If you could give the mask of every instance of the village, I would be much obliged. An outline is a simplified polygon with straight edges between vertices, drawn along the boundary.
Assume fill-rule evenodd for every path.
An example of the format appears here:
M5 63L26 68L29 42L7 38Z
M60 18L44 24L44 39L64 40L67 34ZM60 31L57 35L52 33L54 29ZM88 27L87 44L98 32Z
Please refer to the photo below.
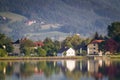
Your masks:
M95 32L95 33L92 37L88 38L82 38L80 34L76 34L66 37L63 41L53 40L51 38L47 38L43 40L33 41L30 39L25 37L25 38L18 39L17 41L13 41L5 35L4 34L0 34L0 55L1 57L10 56L18 56L25 57L23 56L30 57L46 57L55 56L62 57L83 56L97 56L110 55L114 55L119 56L120 49L119 31L118 31L120 27L116 25L120 25L120 23L119 22L115 22L110 25L112 26L108 26L108 34L105 36L100 35L98 32Z
M85 55L83 56L87 55L85 56L90 55L96 55L101 56L106 54L110 54L110 53L108 50L107 52L103 54L104 53L100 50L99 49L99 44L105 41L103 40L94 40L92 41L86 45L81 45L83 46L79 45L81 46L77 49L79 49L79 53L77 54L76 55L76 50L74 48L70 47L65 47L58 50L55 55L51 55L54 56L62 56L60 57L69 56L80 56ZM24 52L23 54L21 54L20 47L21 43L28 40L25 38L25 39L17 40L16 42L12 43L14 48L13 52L9 54L9 55L13 56L11 55L16 56L21 56L19 55L23 56L21 55L25 56ZM32 50L34 50L40 48L44 46L44 43L41 41L37 41L33 43L35 45L32 47L28 47ZM34 56L37 54L34 54L31 52L30 56ZM84 54L81 52L85 51L85 53Z

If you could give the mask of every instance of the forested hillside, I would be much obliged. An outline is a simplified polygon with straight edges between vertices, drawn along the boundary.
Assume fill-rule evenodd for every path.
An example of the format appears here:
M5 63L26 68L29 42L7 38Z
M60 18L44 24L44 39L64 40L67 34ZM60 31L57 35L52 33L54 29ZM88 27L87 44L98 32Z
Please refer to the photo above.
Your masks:
M41 33L49 32L53 31L52 32L57 31L58 33L63 32L64 32L64 36L69 35L65 33L79 33L83 36L89 36L95 33L96 31L100 33L101 34L106 34L106 29L107 27L111 22L118 21L120 20L120 0L77 0L0 0L0 13L2 12L11 12L11 14L22 16L22 20L20 20L8 17L9 16L2 15L0 14L1 18L0 19L0 28L1 32L3 32L9 35L15 39L23 37L27 35L28 36L32 38L39 35L39 37ZM55 35L51 34L54 35L49 37L56 37L62 36L59 34ZM34 35L30 35L33 33L34 33ZM46 34L47 35L50 33Z

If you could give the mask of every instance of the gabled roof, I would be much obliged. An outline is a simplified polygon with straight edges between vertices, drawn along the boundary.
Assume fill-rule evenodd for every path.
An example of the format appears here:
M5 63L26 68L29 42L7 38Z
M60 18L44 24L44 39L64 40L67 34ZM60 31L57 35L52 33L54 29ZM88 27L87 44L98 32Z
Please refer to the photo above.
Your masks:
M105 40L93 40L93 41L89 43L91 44L100 43L104 41Z
M12 42L12 44L20 44L20 40L16 40L18 41Z
M42 46L40 47L44 46L43 42L39 41L35 42L34 41L35 46Z
M59 53L63 53L63 52L68 50L70 48L66 47L68 48L64 47L66 48L62 48L57 52Z

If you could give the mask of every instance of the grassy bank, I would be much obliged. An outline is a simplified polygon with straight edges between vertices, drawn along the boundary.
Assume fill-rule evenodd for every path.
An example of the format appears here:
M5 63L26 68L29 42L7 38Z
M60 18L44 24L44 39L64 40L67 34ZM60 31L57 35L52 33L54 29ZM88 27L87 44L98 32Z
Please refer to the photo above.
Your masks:
M110 59L120 59L120 55L110 55L110 57L109 55Z
M1 57L0 60L68 60L71 59L69 60L78 59L85 59L87 57L81 56L77 56L73 57Z
M0 57L0 60L76 60L83 59L87 59L89 58L85 56L81 56L69 57L60 57L56 56L54 57ZM109 55L108 57L111 59L120 59L120 55Z

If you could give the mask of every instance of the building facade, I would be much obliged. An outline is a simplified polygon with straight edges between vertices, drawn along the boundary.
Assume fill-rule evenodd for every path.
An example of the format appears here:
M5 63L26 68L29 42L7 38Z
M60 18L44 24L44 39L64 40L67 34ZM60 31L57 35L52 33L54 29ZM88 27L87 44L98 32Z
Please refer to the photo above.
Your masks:
M87 47L87 51L88 55L98 55L99 53L99 44L105 40L94 40L88 44Z

